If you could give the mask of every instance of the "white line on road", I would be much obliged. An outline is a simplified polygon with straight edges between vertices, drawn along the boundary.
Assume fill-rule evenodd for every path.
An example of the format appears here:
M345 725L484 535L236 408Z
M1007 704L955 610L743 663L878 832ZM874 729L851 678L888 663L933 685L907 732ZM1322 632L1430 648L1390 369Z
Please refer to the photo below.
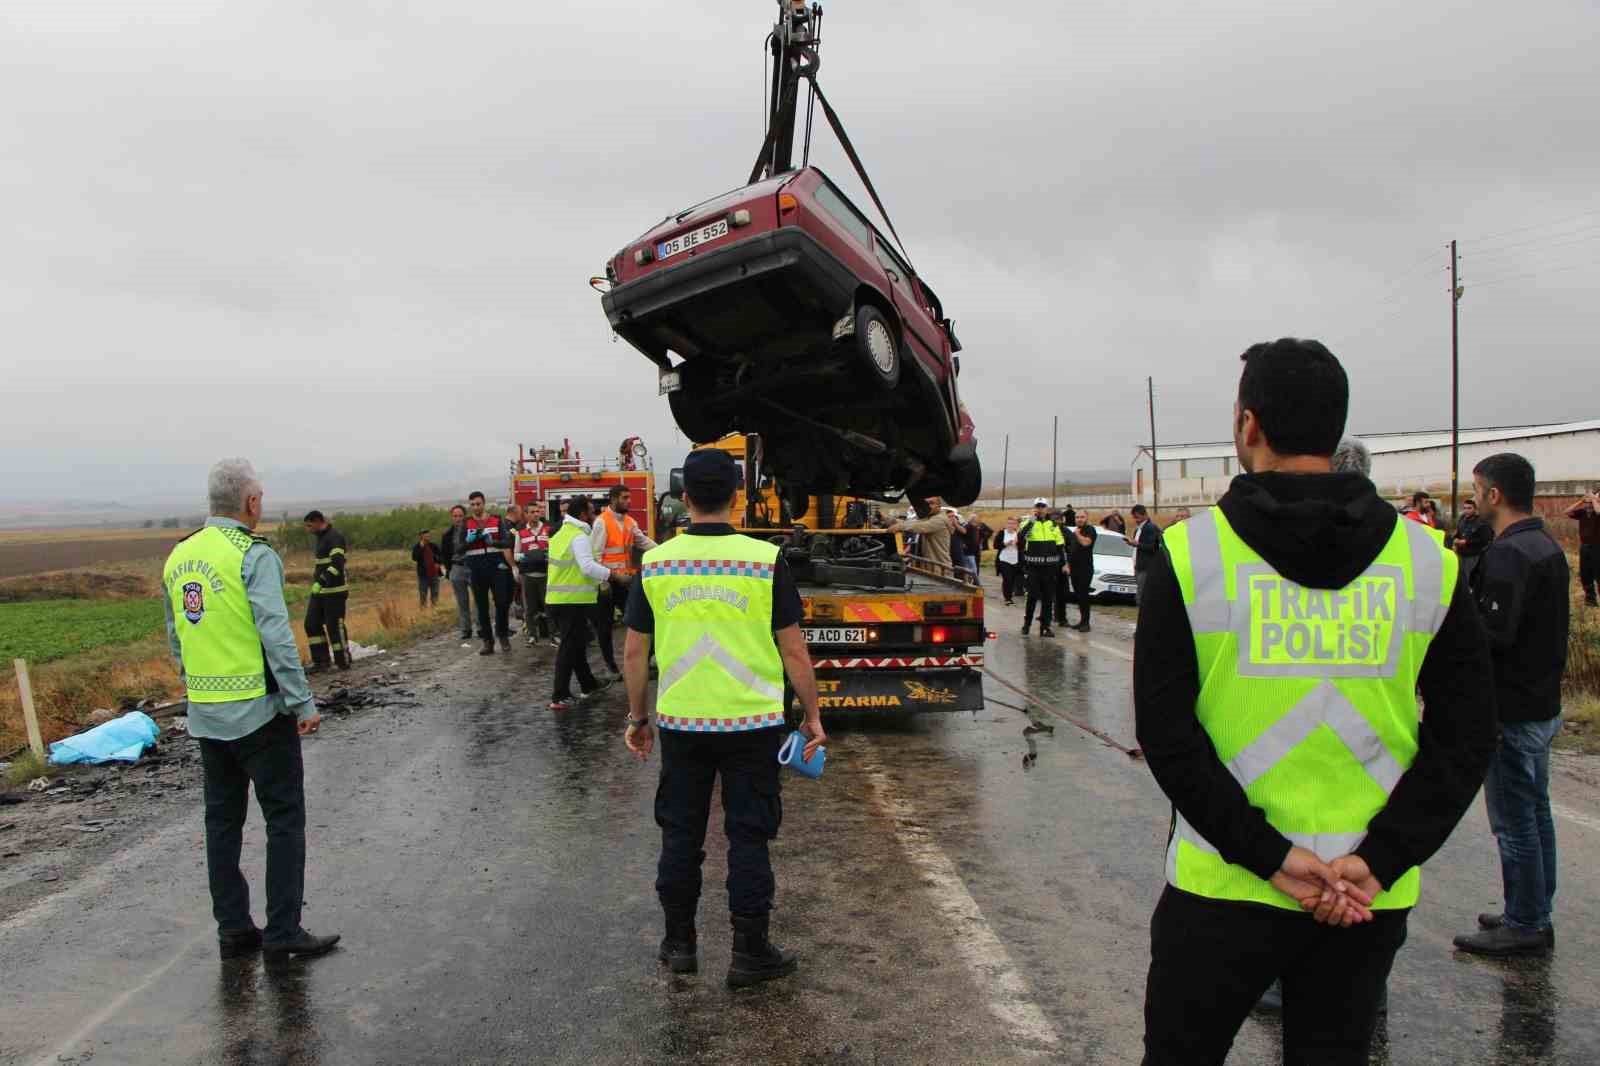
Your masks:
M1033 1000L1032 991L963 882L954 864L918 821L909 805L897 793L894 785L877 765L863 762L862 767L871 784L878 809L895 827L897 841L925 880L937 910L945 920L958 953L987 995L989 1011L1015 1034L1031 1042L1055 1047L1061 1037Z

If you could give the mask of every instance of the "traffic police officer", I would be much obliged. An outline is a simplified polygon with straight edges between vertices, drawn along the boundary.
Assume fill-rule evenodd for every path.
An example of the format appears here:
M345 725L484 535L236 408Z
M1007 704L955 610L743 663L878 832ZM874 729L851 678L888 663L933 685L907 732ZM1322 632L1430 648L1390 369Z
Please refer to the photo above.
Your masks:
M346 540L317 509L304 516L305 529L315 537L315 559L313 577L304 623L312 659L311 673L318 673L330 667L330 650L333 662L341 669L349 669L348 642L345 621L348 593L346 573Z
M1151 559L1136 632L1134 676L1137 734L1146 759L1175 810L1165 863L1167 886L1152 920L1146 1007L1146 1064L1222 1064L1247 1013L1274 977L1283 979L1285 1063L1365 1063L1383 987L1420 891L1419 866L1447 839L1482 783L1496 736L1485 635L1453 556L1422 526L1399 518L1361 474L1330 471L1348 408L1348 380L1337 359L1317 341L1286 339L1247 350L1234 415L1236 447L1244 471L1215 507L1171 527ZM1426 728L1419 728L1418 691L1427 707Z
M1027 593L1022 634L1029 634L1036 605L1040 610L1040 636L1054 637L1051 624L1054 613L1054 600L1058 581L1067 568L1065 540L1059 527L1048 515L1048 502L1041 497L1034 500L1034 516L1021 530L1021 545L1027 583Z
M300 736L316 733L321 720L304 675L284 599L282 562L263 537L252 534L261 517L262 488L249 461L224 458L209 473L210 516L204 527L175 545L163 568L165 616L169 644L179 663L187 695L187 731L198 743L203 772L208 880L223 960L264 949L269 959L324 954L339 941L338 935L316 937L301 926L305 861L305 808ZM252 787L266 822L266 925L264 933L252 921L248 886L239 867L248 797Z
M728 851L728 890L734 943L727 985L741 987L794 973L798 957L773 945L767 937L776 886L767 848L783 819L777 758L784 736L784 672L803 706L807 759L825 742L813 672L801 627L803 609L795 583L775 544L734 533L730 511L739 471L731 455L715 448L691 452L684 465L685 499L692 521L685 532L644 555L640 590L629 600L624 665L630 710L624 741L642 761L653 748L655 736L647 711L648 659L653 642L660 670L656 711L661 732L662 766L654 813L663 835L656 887L667 925L658 956L675 973L698 971L695 919L713 784L720 775Z

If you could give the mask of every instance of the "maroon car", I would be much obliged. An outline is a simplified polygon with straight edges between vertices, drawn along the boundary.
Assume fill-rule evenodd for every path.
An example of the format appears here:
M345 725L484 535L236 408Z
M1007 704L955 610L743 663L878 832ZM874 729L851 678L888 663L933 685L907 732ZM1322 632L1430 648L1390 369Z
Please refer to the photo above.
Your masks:
M611 287L601 301L614 330L659 365L660 382L680 429L694 442L709 442L735 430L762 436L764 467L795 490L896 499L902 494L937 495L960 507L976 499L982 482L972 426L957 392L960 345L937 297L889 242L820 170L807 166L750 184L672 215L618 252L606 266Z

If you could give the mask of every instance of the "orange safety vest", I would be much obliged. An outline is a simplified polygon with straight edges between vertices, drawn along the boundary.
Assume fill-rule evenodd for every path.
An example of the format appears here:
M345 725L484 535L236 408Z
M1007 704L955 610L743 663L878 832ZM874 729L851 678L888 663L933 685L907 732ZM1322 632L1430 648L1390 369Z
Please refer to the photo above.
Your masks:
M633 560L634 537L639 527L631 515L622 516L621 520L609 506L601 511L601 518L604 524L606 535L605 543L600 562L609 569L627 575L635 575L638 571Z

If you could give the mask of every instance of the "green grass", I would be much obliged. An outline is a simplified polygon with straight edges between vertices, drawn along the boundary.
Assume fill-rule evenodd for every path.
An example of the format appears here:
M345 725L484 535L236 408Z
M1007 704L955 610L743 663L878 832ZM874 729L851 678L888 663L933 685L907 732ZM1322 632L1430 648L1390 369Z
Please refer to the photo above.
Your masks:
M0 784L15 788L24 786L36 778L53 776L55 769L49 766L47 761L36 756L30 748L23 751L12 757L6 770L0 777Z
M72 599L0 604L0 661L21 657L33 663L46 663L100 647L135 642L161 632L164 627L163 607L159 600L152 598L125 600L82 600Z

